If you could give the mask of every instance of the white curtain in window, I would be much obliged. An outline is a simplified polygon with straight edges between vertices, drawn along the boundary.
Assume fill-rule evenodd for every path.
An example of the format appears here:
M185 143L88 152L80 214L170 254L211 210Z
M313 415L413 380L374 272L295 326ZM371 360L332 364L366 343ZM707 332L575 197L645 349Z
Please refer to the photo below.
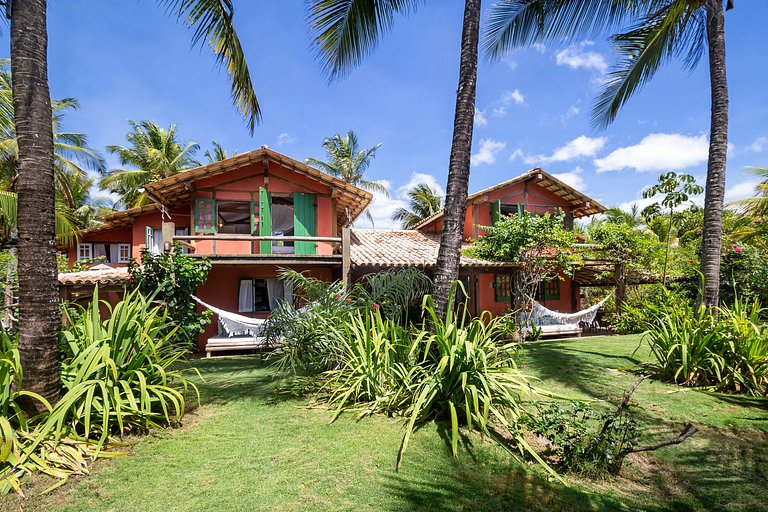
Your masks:
M284 296L284 300L290 304L293 304L293 292L291 284L283 282Z
M153 229L152 247L151 250L152 253L158 255L163 253L162 229Z
M277 279L271 278L266 280L268 294L269 306L271 311L277 308L279 300L283 300L284 296L284 289L282 281Z
M238 307L238 312L253 312L254 308L254 288L252 279L245 279L240 281Z

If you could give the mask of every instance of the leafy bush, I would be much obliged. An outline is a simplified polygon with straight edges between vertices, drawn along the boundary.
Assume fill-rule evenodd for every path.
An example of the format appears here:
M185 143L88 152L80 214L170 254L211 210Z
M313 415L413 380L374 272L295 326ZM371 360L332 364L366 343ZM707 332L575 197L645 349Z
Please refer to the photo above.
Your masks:
M527 417L524 422L535 434L545 438L549 441L563 471L593 478L620 472L624 459L636 443L639 437L638 424L620 409L618 414L603 410L597 411L586 402L573 402L566 404L554 402L545 405L538 405L538 414Z
M297 309L294 304L283 302L270 316L265 325L264 334L269 342L277 348L273 355L279 369L295 375L317 375L327 370L338 368L344 363L342 337L338 336L338 330L351 321L357 311L377 310L396 323L403 324L409 306L413 301L422 297L432 283L420 270L412 269L392 270L369 275L349 290L341 282L327 283L290 269L281 269L280 278L292 286L295 295L300 297L306 305Z
M764 395L768 395L768 328L761 318L765 310L756 302L749 305L738 298L732 307L721 307L710 313L704 307L697 310L681 307L671 308L658 315L655 322L651 325L644 339L648 343L657 362L656 369L661 377L688 386L710 386L719 391Z
M175 364L185 356L185 350L172 343L177 327L169 328L168 310L154 304L137 290L130 293L112 308L105 303L109 310L108 319L101 321L97 289L91 305L82 309L76 319L68 315L69 325L61 334L61 345L64 359L61 368L61 379L65 393L47 420L48 425L55 425L55 432L62 433L66 424L85 439L98 439L99 446L104 443L109 435L144 430L154 426L169 425L179 421L185 412L185 400L183 392L190 388L197 392L196 386L188 381Z
M208 309L198 314L196 304L189 296L195 294L198 287L205 282L211 267L211 262L206 258L193 258L183 253L181 244L175 243L172 253L156 255L144 250L141 255L141 266L132 259L129 265L130 281L133 289L138 289L147 297L152 297L163 304L168 311L168 324L173 323L178 327L173 338L176 344L191 346L210 321L212 314Z
M635 334L645 332L657 319L660 313L673 309L690 309L690 302L681 293L667 289L661 284L655 285L646 285L634 287L633 292L621 306L621 315L617 315L612 303L606 303L606 314L604 318L611 326L612 331L618 334Z

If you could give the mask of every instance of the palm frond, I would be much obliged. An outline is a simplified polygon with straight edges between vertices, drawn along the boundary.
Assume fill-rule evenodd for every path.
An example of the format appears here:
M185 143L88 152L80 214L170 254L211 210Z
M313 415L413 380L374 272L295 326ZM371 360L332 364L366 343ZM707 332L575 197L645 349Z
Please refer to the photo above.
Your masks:
M194 30L192 41L193 45L209 45L215 54L217 63L225 66L231 82L231 96L236 107L245 118L250 132L253 135L256 125L261 122L261 111L255 92L243 49L233 23L234 8L231 0L159 0L180 20Z
M309 0L307 9L310 28L316 50L316 55L329 79L341 77L360 64L365 57L372 52L382 35L392 27L396 14L406 15L415 10L424 0Z

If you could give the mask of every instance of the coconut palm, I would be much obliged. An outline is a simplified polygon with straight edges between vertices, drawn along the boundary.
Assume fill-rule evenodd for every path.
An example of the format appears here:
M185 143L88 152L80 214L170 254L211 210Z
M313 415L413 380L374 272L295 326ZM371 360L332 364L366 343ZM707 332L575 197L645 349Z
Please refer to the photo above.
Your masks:
M164 129L154 122L145 120L140 122L128 121L132 129L126 136L129 146L110 145L106 148L109 152L117 155L121 165L132 167L127 169L112 169L102 178L99 184L101 188L119 195L121 204L128 208L141 206L151 201L142 193L145 183L175 175L184 170L202 165L194 157L199 148L198 143L190 141L182 144L178 141L176 125L172 124L168 129Z
M238 151L234 151L230 154L216 141L211 141L212 148L205 152L206 163L213 163L224 160L231 157L236 155Z
M608 221L620 224L624 224L630 227L640 227L644 225L645 221L640 211L639 207L636 203L631 206L629 210L624 210L618 207L609 208L605 214Z
M446 190L443 227L436 265L433 272L434 282L433 295L437 313L443 316L452 284L459 276L459 265L469 181L471 152L476 93L479 28L481 0L465 0L462 26L459 65L459 78L456 98L453 133ZM310 28L314 35L317 52L328 75L332 78L343 76L356 66L373 50L383 33L392 27L396 15L412 14L422 2L418 0L309 0L308 4Z
M760 183L756 184L755 191L756 195L752 197L734 201L731 204L735 206L742 212L747 215L754 217L768 217L768 168L751 167L753 174L760 178Z
M440 211L443 206L443 196L439 191L423 182L417 184L410 190L406 193L409 199L409 209L403 208L397 208L391 219L401 223L404 229L409 229L416 225L423 220Z
M307 164L316 167L324 172L351 184L371 191L380 193L388 197L389 193L387 187L381 183L365 179L365 173L381 144L376 145L367 149L360 149L358 138L352 130L348 130L345 136L338 134L324 140L322 145L326 153L327 161L322 161L311 157L304 160ZM367 209L365 213L369 220L374 223L370 213Z
M19 349L25 387L54 402L59 393L58 356L58 330L60 321L55 246L55 158L47 64L47 0L4 1L6 14L10 18L11 66L14 82L12 95L15 114L15 131L18 137L17 222L20 241L18 247L19 293ZM193 30L192 44L211 47L218 63L224 66L230 78L232 97L236 107L244 115L251 134L262 117L241 45L233 24L234 9L230 0L158 0L165 10Z
M491 9L485 47L491 57L498 58L520 46L542 41L559 42L603 30L612 31L629 22L630 28L613 36L612 41L620 59L619 67L610 74L608 81L594 108L594 122L599 125L606 125L614 120L620 107L649 81L663 64L673 57L682 57L685 68L694 69L706 49L708 53L711 95L711 119L702 240L701 269L704 279L701 302L708 306L718 306L723 207L725 184L728 125L728 92L725 57L724 12L734 6L731 0L500 0Z

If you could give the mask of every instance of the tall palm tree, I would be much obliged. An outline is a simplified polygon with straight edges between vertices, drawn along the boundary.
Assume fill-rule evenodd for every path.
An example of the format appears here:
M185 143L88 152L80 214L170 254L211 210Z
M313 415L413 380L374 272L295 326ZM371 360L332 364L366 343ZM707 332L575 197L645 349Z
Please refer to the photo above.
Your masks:
M306 164L316 167L324 172L353 185L375 192L381 193L388 197L389 193L387 187L378 182L365 179L365 171L367 170L381 145L380 143L368 149L360 149L358 138L352 130L348 130L345 137L338 134L324 140L322 145L327 155L327 161L322 161L311 157L304 160ZM373 223L371 213L366 209L366 216Z
M47 67L47 0L4 1L10 19L11 70L14 78L13 103L15 114L15 129L18 139L18 206L17 219L19 238L18 254L20 327L19 332L19 349L25 387L40 394L53 402L58 398L59 386L57 347L58 343L59 314L55 246L54 211L55 189L53 131ZM245 118L251 134L262 117L242 48L233 24L234 9L230 0L156 0L159 5L193 30L192 44L211 47L218 63L224 66L230 78L232 97L235 105Z
M437 262L434 271L434 284L433 293L438 314L442 314L448 301L451 285L458 278L460 255L468 191L476 91L479 30L481 0L465 0L462 27L458 86L457 90L442 232ZM396 14L408 15L420 5L421 0L309 0L309 20L315 39L318 55L331 78L339 77L348 72L362 61L376 45L382 34L391 28Z
M191 141L183 144L178 141L176 125L171 125L168 129L164 129L154 122L145 120L138 123L129 120L132 129L127 135L128 146L111 145L106 148L109 152L117 155L121 165L133 167L126 169L111 169L100 181L101 188L120 195L120 202L127 208L142 206L150 201L142 192L144 185L152 181L174 175L184 170L202 165L194 157L200 145Z
M417 184L410 190L406 193L409 199L409 209L403 208L397 208L391 219L401 223L404 229L410 229L426 218L442 210L443 204L443 196L439 191L422 182Z
M208 164L221 161L236 155L238 151L234 151L230 154L216 141L211 141L212 148L205 152L206 163Z
M599 125L606 125L613 121L622 105L649 81L662 65L673 57L682 57L685 67L692 69L697 65L706 47L708 51L711 97L710 135L704 211L701 268L704 279L701 301L708 306L718 306L723 207L725 184L728 124L728 92L725 57L724 12L733 7L733 0L500 0L491 10L485 47L491 57L498 58L519 46L542 41L558 42L598 31L618 29L624 23L630 23L630 29L612 36L614 46L621 59L618 68L612 73L594 108L594 122Z
M768 168L752 167L752 172L762 180L755 186L755 196L735 201L731 203L744 213L751 216L758 217L768 217Z

